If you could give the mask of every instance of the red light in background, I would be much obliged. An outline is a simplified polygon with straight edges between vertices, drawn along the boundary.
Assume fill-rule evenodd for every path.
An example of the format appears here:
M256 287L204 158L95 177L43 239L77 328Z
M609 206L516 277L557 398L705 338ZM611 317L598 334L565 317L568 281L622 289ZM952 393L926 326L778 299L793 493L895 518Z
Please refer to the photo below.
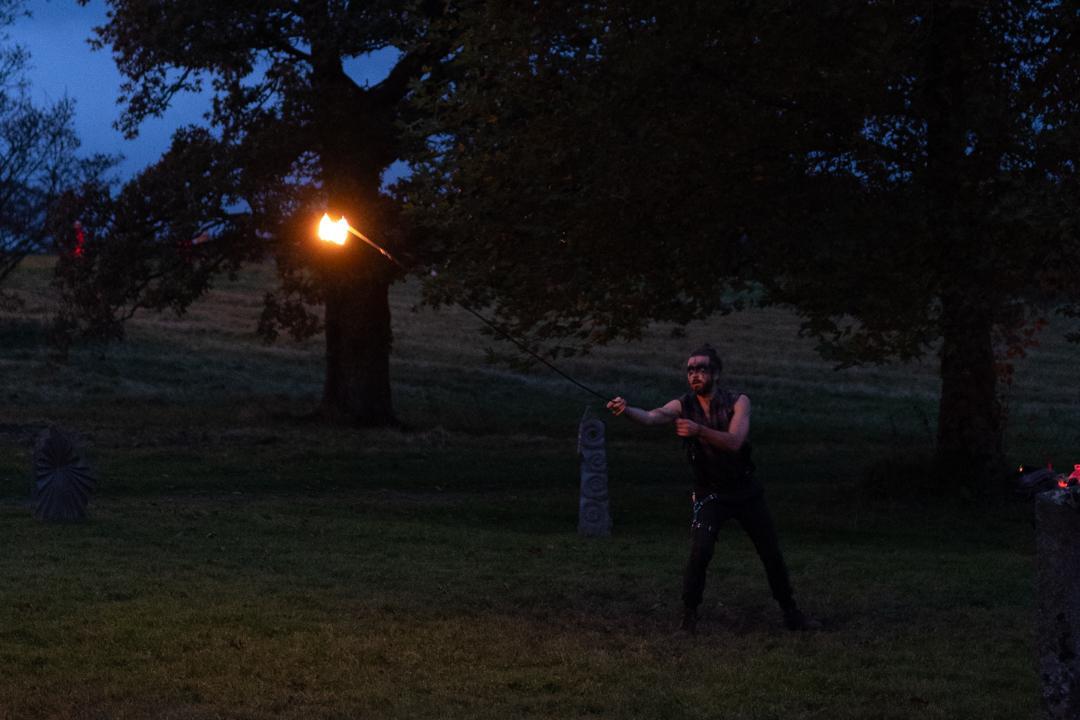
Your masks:
M83 227L80 221L76 220L73 225L75 233L75 238L76 242L73 252L74 257L82 257L84 253L85 235Z

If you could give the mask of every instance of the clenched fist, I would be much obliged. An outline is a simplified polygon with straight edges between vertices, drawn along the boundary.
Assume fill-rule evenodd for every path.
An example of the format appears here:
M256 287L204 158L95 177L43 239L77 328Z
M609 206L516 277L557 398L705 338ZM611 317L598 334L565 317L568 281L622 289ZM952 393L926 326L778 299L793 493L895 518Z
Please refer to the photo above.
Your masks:
M681 437L695 437L700 434L702 426L699 424L690 420L680 418L675 420L676 428L676 434Z

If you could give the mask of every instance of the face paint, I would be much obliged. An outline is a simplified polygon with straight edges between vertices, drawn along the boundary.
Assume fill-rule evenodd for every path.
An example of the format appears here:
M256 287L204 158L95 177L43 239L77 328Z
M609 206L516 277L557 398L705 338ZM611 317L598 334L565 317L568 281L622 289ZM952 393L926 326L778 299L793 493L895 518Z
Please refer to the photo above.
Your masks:
M690 358L687 364L687 373L688 383L691 389L698 395L707 395L711 394L713 387L713 369L708 357L704 356L695 356Z

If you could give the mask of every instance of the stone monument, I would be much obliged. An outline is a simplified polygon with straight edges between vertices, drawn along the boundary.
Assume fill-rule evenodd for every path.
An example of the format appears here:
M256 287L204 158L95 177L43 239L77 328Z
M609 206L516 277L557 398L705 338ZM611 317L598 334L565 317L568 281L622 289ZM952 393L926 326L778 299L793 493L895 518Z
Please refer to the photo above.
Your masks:
M604 422L598 418L591 417L587 409L579 427L578 448L580 463L580 492L578 533L584 536L601 537L610 536L612 524L609 507L605 433L606 427Z
M1036 497L1037 595L1037 650L1043 713L1045 720L1075 720L1080 717L1080 487L1073 486L1041 493Z
M34 486L32 495L33 515L37 520L65 522L84 520L90 495L96 484L96 479L78 448L74 437L54 427L50 427L38 435L33 453Z

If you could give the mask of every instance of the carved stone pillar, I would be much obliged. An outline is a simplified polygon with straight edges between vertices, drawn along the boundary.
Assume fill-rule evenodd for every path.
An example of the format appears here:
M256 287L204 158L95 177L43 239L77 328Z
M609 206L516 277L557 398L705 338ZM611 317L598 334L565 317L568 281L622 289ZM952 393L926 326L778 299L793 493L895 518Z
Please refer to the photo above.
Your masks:
M1080 717L1080 487L1043 492L1036 497L1037 571L1037 648L1042 697L1043 717L1049 720L1074 720Z
M34 483L32 496L33 516L39 520L53 522L67 522L85 520L87 504L96 484L96 478L81 454L74 437L54 427L50 427L38 435L32 457L33 461Z
M605 433L605 424L601 419L589 418L587 414L580 424L578 448L581 472L578 533L585 536L609 536L611 532L611 520L609 507Z

